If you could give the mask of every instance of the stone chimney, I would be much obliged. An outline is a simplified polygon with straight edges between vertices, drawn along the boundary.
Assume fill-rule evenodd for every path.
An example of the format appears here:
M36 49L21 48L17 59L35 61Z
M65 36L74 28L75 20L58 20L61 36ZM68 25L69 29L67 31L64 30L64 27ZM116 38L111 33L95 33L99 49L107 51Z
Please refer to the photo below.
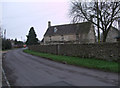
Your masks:
M51 25L51 22L49 20L48 23L48 29Z

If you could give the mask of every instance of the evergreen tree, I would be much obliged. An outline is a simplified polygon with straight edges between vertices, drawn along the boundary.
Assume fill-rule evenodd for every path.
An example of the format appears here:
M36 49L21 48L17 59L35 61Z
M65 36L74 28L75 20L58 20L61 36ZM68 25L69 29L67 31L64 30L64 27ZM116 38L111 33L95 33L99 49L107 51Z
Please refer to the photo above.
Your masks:
M15 45L22 45L25 44L21 41L17 41L17 39L16 37L14 41Z
M14 42L16 46L17 43L17 39L15 37L15 41Z
M37 35L36 34L33 27L31 27L28 35L27 34L27 39L26 44L29 45L34 45L38 44L38 38L36 38Z

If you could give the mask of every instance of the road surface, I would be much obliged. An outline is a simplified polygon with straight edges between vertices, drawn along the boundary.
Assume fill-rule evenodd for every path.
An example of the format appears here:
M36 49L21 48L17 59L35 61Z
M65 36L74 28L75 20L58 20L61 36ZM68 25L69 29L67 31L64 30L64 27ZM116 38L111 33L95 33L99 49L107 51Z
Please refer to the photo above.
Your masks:
M113 86L118 85L118 76L116 73L112 73L100 71L98 70L90 69L79 67L74 66L60 63L56 62L44 58L36 57L38 56L33 56L29 54L27 54L22 51L24 49L18 49L16 50L12 50L7 52L5 56L5 58L3 58L3 68L5 71L7 75L8 79L9 80L11 85L16 86Z

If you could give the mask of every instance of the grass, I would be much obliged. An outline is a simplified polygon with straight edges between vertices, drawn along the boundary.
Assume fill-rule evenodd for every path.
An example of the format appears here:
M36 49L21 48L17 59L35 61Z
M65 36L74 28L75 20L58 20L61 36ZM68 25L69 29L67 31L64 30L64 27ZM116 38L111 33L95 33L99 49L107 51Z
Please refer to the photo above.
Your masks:
M24 51L24 52L37 56L38 56L50 59L54 61L56 61L69 64L77 66L85 67L89 68L98 69L105 71L115 72L119 73L120 71L118 68L118 65L119 63L111 61L100 60L92 58L88 58L90 59L86 58L75 57L67 56L55 55L53 54L43 53L32 51L27 49L25 50Z

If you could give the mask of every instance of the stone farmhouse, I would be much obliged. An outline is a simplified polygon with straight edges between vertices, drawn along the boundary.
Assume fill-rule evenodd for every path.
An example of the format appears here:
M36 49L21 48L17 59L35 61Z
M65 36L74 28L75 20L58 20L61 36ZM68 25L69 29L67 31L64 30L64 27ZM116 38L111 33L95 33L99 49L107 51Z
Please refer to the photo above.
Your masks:
M120 30L116 29L115 27L111 27L110 31L108 33L106 40L106 42L111 42L109 43L116 42L117 42L117 40L120 36Z
M94 26L89 22L85 22L73 24L68 24L53 26L51 26L51 22L49 20L48 24L48 28L45 34L44 33L44 37L43 40L44 44L66 44L66 43L70 44L68 43L72 44L76 44L91 43L95 43L96 39L95 35Z
M118 29L114 27L111 27L111 28L108 33L106 40L106 42L112 43L120 41L120 19L118 19ZM103 35L101 33L101 42L102 40Z

